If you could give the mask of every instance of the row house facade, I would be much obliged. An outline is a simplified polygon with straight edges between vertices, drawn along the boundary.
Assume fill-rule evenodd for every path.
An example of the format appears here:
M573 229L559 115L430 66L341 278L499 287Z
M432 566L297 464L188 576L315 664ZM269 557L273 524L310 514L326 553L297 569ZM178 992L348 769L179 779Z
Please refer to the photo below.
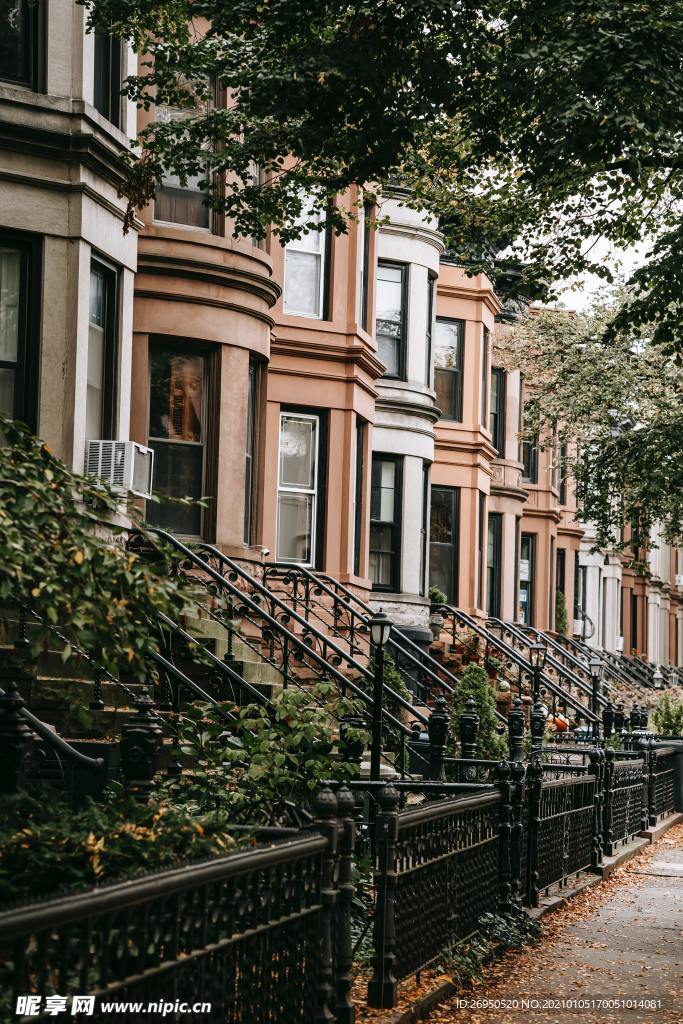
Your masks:
M121 97L121 82L135 67L135 55L110 38L87 33L84 10L72 0L10 3L0 42L0 410L25 421L78 473L85 468L86 441L102 439L136 442L154 452L153 490L161 498L206 498L204 505L147 502L148 521L188 539L202 539L251 564L273 559L326 572L384 611L419 643L429 644L430 586L470 614L556 629L559 591L564 595L570 631L611 651L637 652L657 664L683 664L683 553L654 538L647 575L635 575L625 555L593 552L590 526L578 523L571 483L562 469L567 454L521 440L525 404L533 393L521 376L498 365L495 343L503 304L485 275L469 276L445 254L437 223L409 208L399 188L373 208L357 190L336 200L355 214L346 234L335 237L323 225L284 247L273 233L262 242L236 236L229 221L208 209L196 182L167 178L127 235L123 233L124 204L117 194L131 137L150 119L183 116L171 108L140 112Z

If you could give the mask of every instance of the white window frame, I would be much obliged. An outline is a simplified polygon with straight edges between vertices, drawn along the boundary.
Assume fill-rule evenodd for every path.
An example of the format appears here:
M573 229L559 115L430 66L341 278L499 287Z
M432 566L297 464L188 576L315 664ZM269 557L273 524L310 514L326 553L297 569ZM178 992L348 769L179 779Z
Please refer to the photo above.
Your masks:
M309 567L313 566L315 562L317 537L317 521L319 486L320 430L320 415L311 413L301 413L291 410L280 410L278 442L278 474L276 524L276 560ZM285 418L309 421L314 424L314 435L315 439L313 487L304 487L300 485L281 484L281 442L283 423ZM280 557L280 494L312 495L310 546L310 556L308 561Z
M307 232L298 240L284 245L284 275L283 308L286 315L302 317L312 319L323 320L325 311L324 306L326 271L327 228L325 223L326 218L323 212L318 209L317 214L318 223L324 224L320 230ZM318 257L320 262L318 305L318 313L311 313L297 310L289 307L287 303L288 263L287 255L290 249L294 252L298 252ZM306 248L306 236L318 236L320 243L319 248ZM305 203L302 211L300 220L308 220L315 211L311 209L310 203Z

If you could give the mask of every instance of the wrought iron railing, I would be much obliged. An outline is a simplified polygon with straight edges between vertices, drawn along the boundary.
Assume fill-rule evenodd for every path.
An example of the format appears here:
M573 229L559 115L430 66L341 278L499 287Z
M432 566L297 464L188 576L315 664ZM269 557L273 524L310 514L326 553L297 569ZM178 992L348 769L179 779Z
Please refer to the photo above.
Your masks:
M654 826L662 819L674 811L675 776L678 751L672 747L659 748L651 746L649 750L649 797L650 825Z
M608 748L606 752L603 814L603 848L606 855L613 855L619 846L624 844L645 827L647 822L644 818L647 778L647 761L642 757L623 758Z

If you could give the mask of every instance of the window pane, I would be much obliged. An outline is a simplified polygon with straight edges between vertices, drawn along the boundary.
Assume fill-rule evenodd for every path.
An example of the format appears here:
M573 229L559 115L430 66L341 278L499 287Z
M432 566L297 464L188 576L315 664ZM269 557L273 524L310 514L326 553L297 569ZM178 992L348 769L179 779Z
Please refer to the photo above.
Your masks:
M321 278L321 258L319 254L293 251L289 246L286 251L285 282L285 294L284 307L286 312L321 317L321 296L320 292Z
M441 410L442 416L449 419L455 419L457 410L457 402L456 398L459 379L459 374L452 371L440 369L436 369L434 376L437 408Z
M14 415L14 395L15 371L8 368L0 368L0 413L4 413L10 417Z
M280 436L280 485L313 489L315 484L316 432L316 421L288 416L282 416Z
M16 362L18 353L21 268L21 253L14 249L0 248L0 360Z
M199 176L188 179L188 188L184 189L179 184L175 187L165 184L159 187L156 192L154 212L155 220L208 229L209 225L209 208L203 202L203 194L199 189L198 182L204 179ZM169 176L164 182L178 181L177 176Z
M277 559L307 563L311 561L311 550L313 503L313 495L285 493L281 492L278 496L278 544Z
M376 333L379 357L386 364L386 374L398 375L400 371L400 350L403 326L403 271L401 267L388 266L380 264L377 271L377 290Z
M202 441L202 408L204 365L204 357L174 353L153 347L150 352L151 374L150 397L150 437L197 442Z
M429 571L430 585L438 588L446 594L448 602L453 600L454 548L450 545L432 544L430 546L430 558Z
M86 440L102 438L102 420L105 358L105 341L106 297L104 275L96 270L91 270L90 277L89 326L87 370L86 419Z
M0 0L0 78L15 81L28 81L30 76L31 32L32 9L24 0Z
M392 586L392 566L394 554L393 547L394 530L392 526L372 523L370 533L370 543L369 566L370 578L373 583L385 586Z
M374 459L372 468L371 519L386 523L393 523L395 518L395 487L396 465L393 461L385 461Z
M431 505L430 536L433 543L451 544L453 540L454 523L453 518L453 497L450 491L438 488L432 488Z
M161 496L171 496L177 498L198 498L202 496L202 478L203 448L199 446L149 442L155 453L154 464L154 492ZM150 502L147 506L147 514L150 522L177 533L198 536L201 531L201 507L186 507L163 503L159 505Z
M460 364L461 356L462 323L446 321L437 319L435 331L434 356L434 365L439 368L455 370L463 370Z

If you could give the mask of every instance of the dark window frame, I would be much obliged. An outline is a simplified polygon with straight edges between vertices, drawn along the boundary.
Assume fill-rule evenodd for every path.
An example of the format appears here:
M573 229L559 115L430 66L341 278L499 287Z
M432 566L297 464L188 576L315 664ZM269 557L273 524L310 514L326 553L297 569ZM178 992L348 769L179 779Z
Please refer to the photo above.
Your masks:
M486 559L486 544L487 528L484 523L487 519L486 497L488 496L482 491L478 491L477 559L477 590L476 607L483 610L484 592L484 579Z
M247 434L245 448L245 478L244 501L243 542L248 545L253 544L254 526L254 510L256 490L256 478L258 462L261 387L261 372L259 364L252 358L249 362L248 376Z
M529 540L529 569L527 581L520 581L520 594L521 590L522 582L528 582L527 592L526 613L525 625L535 626L536 582L537 534L533 533L523 532L520 535L520 562L522 548L525 540Z
M431 463L424 461L423 466L422 514L420 537L420 571L419 592L420 596L425 596L426 592L427 562L427 550L429 531L428 519L430 492L430 473Z
M118 416L119 366L120 350L118 332L119 308L119 269L101 258L96 252L91 255L90 269L102 274L105 284L105 303L104 374L102 393L101 428L101 439L113 440L118 436Z
M373 591L392 593L400 593L401 585L402 528L403 481L404 456L373 451L372 466L377 462L392 462L396 466L394 489L395 496L394 505L394 519L391 523L372 518L372 499L370 503L370 523L369 554L373 554L372 539L372 531L373 525L392 526L392 551L391 578L389 584L378 584L373 582L372 587Z
M363 214L361 246L362 269L361 276L360 311L359 325L364 331L368 332L369 318L369 284L371 276L370 271L370 240L371 232L368 224L372 219L374 204L366 200L363 203Z
M327 519L328 477L329 409L309 406L299 406L289 403L280 405L278 417L278 439L282 415L310 417L316 417L318 434L317 443L317 475L315 493L315 508L314 527L315 533L311 546L311 568L319 571L324 569L324 560ZM279 465L280 455L278 447L277 496L280 492L280 470Z
M42 0L37 0L32 4L24 0L22 4L23 12L28 28L28 37L24 45L24 58L27 65L27 73L23 76L4 75L0 72L0 81L12 85L23 86L34 91L42 91L44 87L45 41L45 6Z
M440 409L441 419L451 422L462 422L463 418L464 368L465 346L465 321L459 318L443 317L436 316L435 321L434 333L438 328L439 323L458 324L458 340L457 344L458 360L458 369L434 366L434 387L436 391L437 374L454 374L456 381L454 392L454 408L450 410ZM438 403L438 391L437 393L437 405Z
M486 428L488 424L488 407L490 382L489 378L490 352L490 331L485 327L483 327L482 336L482 355L481 378L481 416L480 421L482 426Z
M506 371L501 367L492 367L490 376L491 380L489 404L489 427L492 438L492 442L499 458L505 458L505 428L507 377ZM498 382L497 397L497 406L494 410L493 395L493 382L495 378Z
M499 512L489 512L487 519L486 598L486 612L488 616L499 618L501 609L502 573L502 549L503 527L503 514ZM489 566L488 557L488 542L492 524L495 528L493 538L493 564Z
M169 352L204 357L202 416L202 426L204 430L201 490L200 497L209 498L209 506L200 508L199 534L179 534L193 539L212 540L215 533L216 505L215 499L216 481L218 437L217 430L212 428L218 426L217 408L219 400L220 376L220 347L200 339L184 338L180 339L174 336L149 335L149 353L148 394L151 387L151 353L153 348L164 349ZM166 444L183 444L147 434L147 442L153 448L155 443ZM148 408L148 431L150 410ZM150 509L148 505L147 518Z
M40 370L40 332L42 304L42 262L43 252L42 237L0 229L0 246L18 250L20 254L20 283L19 288L20 300L17 361L0 361L0 367L12 369L15 373L13 404L13 418L25 423L33 432L37 431Z
M377 263L377 284L379 284L379 268L384 267L389 267L400 270L402 275L401 284L401 302L400 319L399 354L398 362L399 369L397 374L384 373L381 379L407 381L407 334L410 264L399 261L380 259ZM377 337L377 307L375 313L375 337Z
M428 300L426 334L425 384L428 389L432 384L433 341L436 321L435 315L436 301L437 275L428 271Z
M355 464L355 481L354 488L355 498L354 521L354 572L355 576L360 576L360 563L362 548L363 504L365 453L366 423L356 415L355 437L356 441Z
M566 596L566 549L558 546L556 554L556 591L561 591Z
M122 114L123 58L123 45L121 40L107 33L95 33L94 37L93 82L93 105L98 112L115 127L121 128ZM105 64L102 70L101 79L98 73L98 60L104 60ZM100 81L103 86L98 97Z
M432 564L432 548L448 549L452 554L448 562L451 576L450 587L446 588L448 603L457 605L459 592L460 513L461 496L459 487L433 485L431 489L431 510L434 510L434 495L436 491L449 494L451 504L451 542L447 543L432 540L431 531L431 517L430 521L430 569ZM430 587L432 582L430 578Z

